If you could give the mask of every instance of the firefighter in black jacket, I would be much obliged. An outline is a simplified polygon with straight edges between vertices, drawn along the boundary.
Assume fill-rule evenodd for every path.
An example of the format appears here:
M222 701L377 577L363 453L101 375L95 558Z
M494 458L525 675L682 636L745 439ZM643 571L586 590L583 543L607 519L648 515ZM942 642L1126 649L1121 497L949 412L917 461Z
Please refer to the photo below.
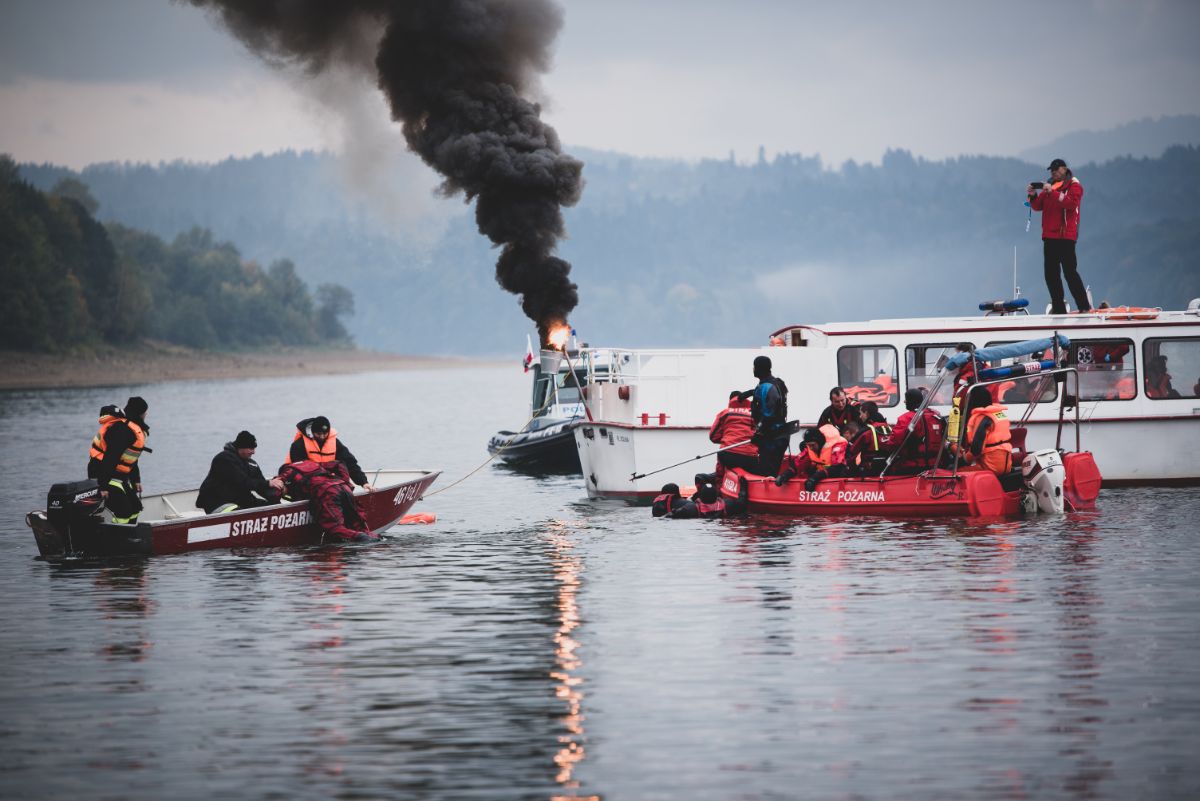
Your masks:
M99 429L90 446L87 470L88 477L95 479L115 523L136 524L142 505L139 497L142 490L139 463L140 454L152 450L144 445L150 429L144 420L149 406L143 398L135 396L128 399L124 410L112 405L103 407L100 412Z
M212 459L209 471L200 488L195 505L204 509L206 513L221 512L257 507L277 502L282 481L273 484L267 480L253 458L257 445L254 435L244 429Z

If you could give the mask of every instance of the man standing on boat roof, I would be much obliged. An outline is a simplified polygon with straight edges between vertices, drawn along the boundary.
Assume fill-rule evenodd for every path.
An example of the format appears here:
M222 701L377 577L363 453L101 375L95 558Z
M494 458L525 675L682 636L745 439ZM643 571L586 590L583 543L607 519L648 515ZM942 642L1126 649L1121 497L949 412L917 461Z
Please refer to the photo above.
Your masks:
M258 443L252 433L244 430L239 432L234 440L226 443L222 451L213 457L208 473L200 487L195 505L210 514L216 511L229 511L267 505L278 500L282 486L282 481L273 484L267 480L253 457Z
M771 358L759 355L753 362L753 374L760 382L752 391L751 416L756 426L754 437L759 451L759 463L756 473L760 475L775 475L788 445L790 436L787 424L787 388L783 381L773 376Z
M343 443L337 439L337 429L332 429L329 419L323 415L304 419L297 423L297 433L290 448L287 464L308 460L319 463L338 461L344 465L353 483L369 490L373 489L369 483L356 458Z
M1042 213L1042 235L1044 254L1044 274L1051 301L1051 314L1066 314L1062 276L1065 276L1077 309L1082 312L1090 311L1091 307L1084 283L1077 270L1076 245L1079 231L1081 202L1084 192L1082 185L1062 158L1056 158L1049 164L1050 181L1037 187L1032 183L1027 186L1027 194L1031 208Z
M140 496L142 487L138 462L142 451L151 451L144 445L150 429L144 420L149 406L139 395L128 398L124 410L112 405L101 408L98 432L91 443L87 468L87 477L96 479L114 523L135 524L142 507Z

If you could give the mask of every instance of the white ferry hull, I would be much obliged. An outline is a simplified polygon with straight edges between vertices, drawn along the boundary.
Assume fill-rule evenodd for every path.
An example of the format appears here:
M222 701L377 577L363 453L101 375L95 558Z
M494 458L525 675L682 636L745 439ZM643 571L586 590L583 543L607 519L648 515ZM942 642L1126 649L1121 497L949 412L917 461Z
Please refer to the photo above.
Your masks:
M976 317L876 321L790 327L774 336L784 347L696 350L605 350L607 372L585 388L591 420L574 431L588 496L651 499L666 482L689 486L697 472L712 472L717 457L691 458L717 448L707 438L708 426L727 401L729 391L752 387L751 363L758 354L772 358L774 374L789 384L789 417L810 426L827 403L829 387L842 384L842 354L874 351L886 359L873 364L881 376L891 370L891 392L879 410L893 424L904 410L899 401L907 387L931 385L936 367L913 363L909 350L966 341L982 348L994 342L1015 342L1062 333L1098 354L1104 342L1126 343L1128 352L1114 364L1084 364L1082 372L1094 382L1105 376L1126 378L1128 394L1080 404L1080 449L1092 452L1105 485L1200 485L1200 461L1194 446L1200 439L1200 379L1192 381L1200 372L1200 303L1198 299L1184 312L1152 312L1136 319L1108 318L1100 315ZM1028 424L1030 449L1054 447L1058 401L1039 404ZM1170 345L1176 397L1149 396L1148 361ZM1077 449L1071 424L1063 426L1063 448ZM1024 403L1010 403L1009 418L1020 419L1027 409ZM646 478L631 480L632 475L654 472ZM945 415L949 407L936 406Z

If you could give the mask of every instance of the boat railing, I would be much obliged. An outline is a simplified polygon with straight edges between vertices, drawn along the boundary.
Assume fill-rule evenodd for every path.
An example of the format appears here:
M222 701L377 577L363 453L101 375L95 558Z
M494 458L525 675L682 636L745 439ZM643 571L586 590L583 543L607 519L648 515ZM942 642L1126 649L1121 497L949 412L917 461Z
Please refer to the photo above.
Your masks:
M983 380L971 384L971 388L999 385L1016 381L1036 381L1028 406L1015 428L1025 429L1034 410L1049 385L1060 380L1058 376L1074 378L1073 392L1063 392L1058 395L1059 404L1055 445L1055 449L1062 449L1062 434L1064 424L1071 424L1074 431L1076 453L1081 449L1080 405L1079 396L1079 372L1075 366L1065 365L1022 376L1007 376ZM947 450L952 449L951 475L957 477L960 460L966 435L967 421L971 407L964 402L954 442L949 436L943 438L937 461L937 465L944 464ZM898 455L903 453L908 440L915 430L915 423L921 416L947 376L943 373L913 415L913 421L900 444L888 458L878 477L883 479ZM1073 413L1071 419L1065 416L1068 403Z

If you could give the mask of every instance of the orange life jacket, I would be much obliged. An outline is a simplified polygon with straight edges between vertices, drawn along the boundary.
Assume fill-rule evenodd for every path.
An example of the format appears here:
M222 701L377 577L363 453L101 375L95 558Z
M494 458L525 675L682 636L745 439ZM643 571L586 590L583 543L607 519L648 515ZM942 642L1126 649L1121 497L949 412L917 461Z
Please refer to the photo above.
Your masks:
M115 476L124 477L129 475L144 449L146 435L144 430L135 422L122 417L110 414L99 417L99 429L93 440L89 449L89 456L99 461L103 461L106 451L106 444L105 437L109 428L117 422L125 422L135 436L135 441L121 455L114 469Z
M992 403L992 405L972 409L967 426L967 448L973 442L977 429L985 417L991 417L993 423L986 435L980 460L996 472L1006 472L1011 464L1011 454L1012 450L1010 428L1010 421L1004 413L1007 409L1005 405ZM993 452L1003 456L990 456Z
M307 459L314 462L322 463L336 460L337 444L337 433L336 429L331 428L323 447L314 439L304 434L298 430L292 441L303 440ZM292 464L290 449L285 464Z
M819 455L815 454L811 446L808 447L809 456L814 466L818 469L824 469L833 465L833 450L839 443L844 445L846 441L835 426L831 424L825 424L819 429L825 437L825 443Z

